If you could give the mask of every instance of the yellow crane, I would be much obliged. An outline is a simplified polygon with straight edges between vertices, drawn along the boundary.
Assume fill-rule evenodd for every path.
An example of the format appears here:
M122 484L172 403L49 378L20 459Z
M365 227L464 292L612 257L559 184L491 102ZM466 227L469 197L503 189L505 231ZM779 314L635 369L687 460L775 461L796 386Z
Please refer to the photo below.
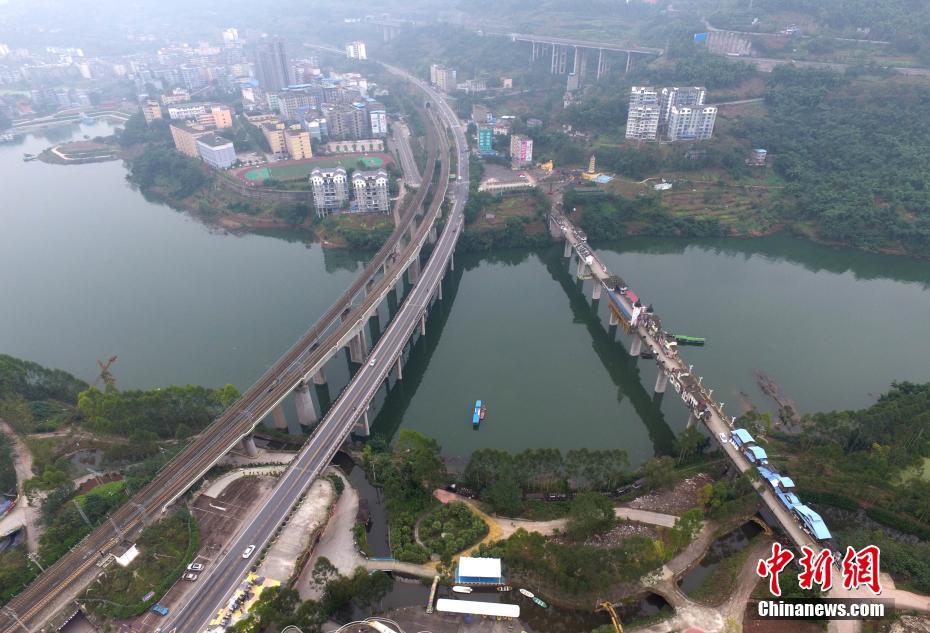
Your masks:
M607 611L611 619L615 632L616 633L623 633L623 629L619 618L612 604L607 601L599 601L595 610L596 611L600 611L604 610Z

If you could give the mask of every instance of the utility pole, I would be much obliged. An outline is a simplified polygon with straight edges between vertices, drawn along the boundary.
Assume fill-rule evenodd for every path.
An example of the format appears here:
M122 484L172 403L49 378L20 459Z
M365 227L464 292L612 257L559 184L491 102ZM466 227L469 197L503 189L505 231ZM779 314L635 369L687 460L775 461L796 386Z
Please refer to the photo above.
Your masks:
M92 530L93 526L89 520L87 516L81 507L78 503L76 499L74 499L73 502L74 505L85 522Z
M3 609L4 612L17 622L22 629L28 633L29 633L29 629L20 619L15 612L8 606L4 606Z
M28 554L28 559L34 563L40 570L43 574L45 572L45 568L41 564L38 557L37 553L33 552Z
M112 525L114 529L120 537L121 539L125 539L125 535L121 528L118 526L112 516L107 516L108 519Z

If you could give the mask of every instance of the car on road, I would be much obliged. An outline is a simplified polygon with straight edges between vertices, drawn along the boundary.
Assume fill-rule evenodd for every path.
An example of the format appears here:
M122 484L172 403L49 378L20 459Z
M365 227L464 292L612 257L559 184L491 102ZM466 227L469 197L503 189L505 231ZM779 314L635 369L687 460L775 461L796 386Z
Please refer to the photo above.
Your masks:
M243 558L245 559L249 558L254 551L256 546L254 545L249 545L244 551L242 555Z
M170 613L168 608L156 603L156 604L152 605L150 609L153 612L161 616L166 616Z
M728 437L726 433L724 432L719 432L718 435L719 438L721 443L726 444L728 441Z
M369 363L370 368L371 367L374 367L376 364L377 360L376 358L372 358Z
M198 574L190 572L186 572L182 577L184 580L192 582L197 580L198 576Z
M197 572L201 571L204 569L204 565L201 563L192 563L187 566L188 571Z

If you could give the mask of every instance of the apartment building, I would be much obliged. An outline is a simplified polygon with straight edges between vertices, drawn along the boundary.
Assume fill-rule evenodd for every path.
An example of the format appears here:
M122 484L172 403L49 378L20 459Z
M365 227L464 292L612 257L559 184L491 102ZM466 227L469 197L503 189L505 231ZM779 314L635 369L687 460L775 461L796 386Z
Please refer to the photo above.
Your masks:
M170 123L170 131L177 151L184 155L194 158L200 157L199 149L197 145L198 138L213 132L213 128L195 123L185 121Z
M352 180L354 195L359 212L374 212L387 213L389 209L389 184L387 172L383 170L374 170L368 171L358 170L353 173Z
M303 129L300 124L295 124L288 127L284 132L285 149L291 160L298 160L310 158L313 156L311 144L311 138L309 132Z
M684 107L672 106L670 112L665 132L665 139L669 141L707 140L712 137L717 112L717 108L713 106L697 107Z
M236 158L235 149L232 141L212 133L208 133L200 137L196 141L199 155L206 163L216 169L227 169L235 163Z
M660 117L660 105L659 94L654 87L632 86L630 96L629 109L625 137L629 139L651 141L657 140Z
M346 206L349 200L347 171L340 167L329 169L323 169L317 168L312 171L309 177L314 203L318 216L322 217L338 211Z

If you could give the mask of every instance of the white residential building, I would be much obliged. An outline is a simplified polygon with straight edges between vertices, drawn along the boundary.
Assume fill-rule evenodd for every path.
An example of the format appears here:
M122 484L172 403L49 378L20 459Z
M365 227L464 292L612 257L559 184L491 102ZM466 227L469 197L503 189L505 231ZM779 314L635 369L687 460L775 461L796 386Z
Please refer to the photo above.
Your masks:
M673 106L670 111L665 137L669 141L706 140L712 137L717 111L716 106L694 107L681 107Z
M366 60L367 56L365 43L360 41L353 41L346 44L345 49L347 57L351 59Z
M704 105L706 94L706 88L699 86L694 86L690 87L670 87L662 88L660 96L660 126L665 126L669 119L672 107L683 107L696 108Z
M632 86L631 91L625 138L643 141L655 141L657 138L660 116L659 94L654 87L646 87Z
M348 201L348 182L346 170L340 167L330 169L313 169L309 178L311 186L314 202L317 213L320 217L336 212L345 207Z
M360 212L374 212L387 213L389 209L389 184L387 171L381 170L364 171L360 170L353 173L352 180L355 199Z
M236 155L233 143L228 139L212 134L200 136L197 140L197 146L200 157L208 164L216 169L227 169L233 165L236 159Z

